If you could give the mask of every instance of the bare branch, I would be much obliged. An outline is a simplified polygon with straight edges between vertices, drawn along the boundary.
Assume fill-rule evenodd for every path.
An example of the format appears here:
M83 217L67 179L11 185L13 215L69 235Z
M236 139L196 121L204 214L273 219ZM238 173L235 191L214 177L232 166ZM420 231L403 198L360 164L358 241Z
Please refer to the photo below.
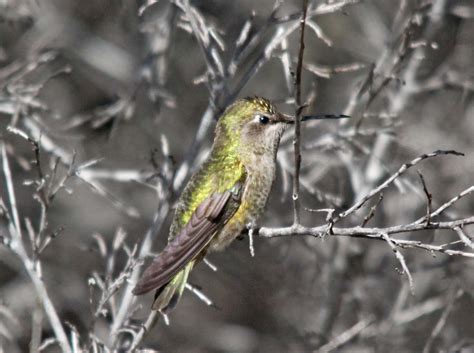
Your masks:
M111 335L114 341L114 346L118 344L117 335L123 327L124 323L129 317L132 314L130 309L135 298L132 292L132 290L140 275L141 271L141 266L135 266L124 290L124 292L117 310L117 314L111 328ZM165 202L156 214L151 227L146 234L144 239L141 244L138 254L138 258L142 259L143 258L150 253L153 242L153 237L158 234L168 213L170 207L169 202Z
M23 239L22 235L22 231L19 218L14 188L13 184L13 180L11 172L8 161L8 157L4 143L1 143L2 151L3 172L4 172L6 183L9 200L12 215L14 231L12 235L13 240L15 240L17 246L22 243Z
M445 210L462 198L474 192L474 185L464 190L456 196L454 197L431 213L431 218L433 218L439 215ZM420 218L416 221L417 223L422 222L426 219L426 215L425 217Z
M30 353L34 353L38 352L41 344L41 338L43 326L43 309L41 300L37 299L32 318L32 331L30 345Z
M318 38L320 38L327 46L331 47L333 44L331 39L324 33L322 29L314 20L311 19L307 21L307 23L308 27L312 29Z
M358 322L354 325L345 331L338 335L328 343L321 347L315 352L319 353L329 353L342 346L357 336L370 325L373 320L365 319Z
M298 60L296 69L295 88L295 130L293 142L294 148L294 161L293 192L293 196L292 194L294 211L293 224L300 224L300 206L299 197L300 181L301 155L300 148L301 130L300 126L301 122L301 112L303 108L301 98L301 80L303 64L304 49L305 47L304 38L306 22L306 18L308 7L308 0L303 0L302 11L300 22L300 32Z
M334 220L336 223L339 219L344 218L351 214L360 208L370 199L375 195L383 190L393 183L395 180L403 174L410 168L422 161L426 159L432 158L441 155L449 155L464 156L464 154L453 150L439 150L428 154L424 154L403 165L397 172L387 179L377 187L373 189L365 196L361 200L357 202L347 210L339 214Z
M403 255L402 254L396 247L396 246L390 237L386 233L382 233L381 235L385 241L386 241L393 251L394 252L397 259L400 263L402 267L403 271L407 276L409 281L410 289L410 290L413 296L414 294L414 286L413 279L405 260Z
M336 227L331 228L325 225L314 227L305 227L300 225L296 226L276 228L267 228L263 227L258 230L258 235L263 237L300 236L308 236L321 237L329 233L332 236L341 236L384 240L380 234L393 234L414 232L424 230L445 229L450 230L467 225L474 224L474 216L453 221L441 222L432 222L428 225L417 222L395 226L382 228L374 227L361 227L361 226L342 228ZM445 245L435 245L425 244L419 241L396 239L392 239L393 243L397 246L404 248L410 247L423 249L432 252L440 252L449 255L456 255L474 258L474 252L469 252L447 249Z
M141 327L137 334L135 336L132 343L131 347L128 351L129 353L133 353L138 347L141 343L145 336L149 331L156 323L159 317L159 312L154 310L152 310L149 315L146 321Z
M453 308L456 300L463 294L463 291L460 289L453 293L441 315L438 321L434 327L423 349L423 353L427 353L431 352L433 344L435 340L441 332L446 323L447 319Z
M23 244L16 200L11 173L8 161L8 157L6 152L5 145L1 143L2 151L3 169L6 181L11 210L14 222L10 227L11 241L11 248L22 261L29 276L32 281L39 299L41 300L45 311L62 351L67 353L71 352L71 347L69 344L68 339L60 320L55 308L49 296L46 288L41 278L35 270L35 265L29 257Z
M426 217L426 223L428 226L431 220L432 208L432 194L430 193L429 192L426 185L425 180L423 176L420 171L417 171L420 178L423 186L423 190L426 196L427 200L427 209L425 219Z
M367 216L365 216L361 226L366 226L368 222L372 219L375 214L375 212L377 208L380 204L383 199L383 193L381 193L378 200L377 201L371 208L368 213Z
M250 228L248 232L249 242L249 248L251 257L255 257L254 242L253 238L254 232L254 227Z
M470 237L466 234L465 233L461 227L455 227L454 229L463 243L467 246L474 250L474 242L473 242L471 237Z
M218 269L217 266L216 266L206 258L203 259L204 264L208 266L213 272L217 272Z
M195 296L205 303L207 306L211 306L215 307L215 306L212 300L201 291L198 287L193 285L189 283L186 283L186 289L187 289L192 292Z

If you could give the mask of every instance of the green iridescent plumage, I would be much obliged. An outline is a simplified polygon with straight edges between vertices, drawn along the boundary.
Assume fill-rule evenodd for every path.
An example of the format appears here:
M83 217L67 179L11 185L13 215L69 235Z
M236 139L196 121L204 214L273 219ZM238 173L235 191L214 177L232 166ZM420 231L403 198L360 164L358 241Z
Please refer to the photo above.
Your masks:
M280 114L268 100L257 97L238 100L227 109L219 120L216 129L214 143L207 159L190 179L179 199L169 234L169 244L147 269L134 291L138 295L153 289L157 290L153 310L167 311L175 305L183 291L189 275L196 261L201 260L207 252L224 248L243 231L248 224L255 224L263 212L275 175L276 154L281 135L288 123L293 122L287 116Z
M260 111L271 114L275 114L275 108L268 100L259 97L255 97L239 101L227 109L222 116L216 129L216 138L212 147L210 155L200 168L193 176L187 185L181 196L171 228L169 238L172 239L189 220L192 214L197 207L203 200L214 192L220 192L232 188L236 182L241 181L245 176L245 167L239 155L240 143L240 137L238 133L240 127L253 116L256 111Z

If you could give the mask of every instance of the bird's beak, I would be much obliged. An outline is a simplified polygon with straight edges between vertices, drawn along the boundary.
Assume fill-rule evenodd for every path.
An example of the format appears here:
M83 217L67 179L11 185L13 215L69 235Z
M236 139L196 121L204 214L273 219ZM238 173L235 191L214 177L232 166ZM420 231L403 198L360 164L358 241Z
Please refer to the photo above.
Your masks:
M281 113L279 113L276 117L276 121L281 123L292 124L293 124L295 120L293 116Z
M350 118L350 116L341 114L319 114L317 115L306 115L301 117L301 121L317 120L334 119ZM288 124L294 124L295 122L295 117L287 114L279 113L277 117L277 121L280 122Z

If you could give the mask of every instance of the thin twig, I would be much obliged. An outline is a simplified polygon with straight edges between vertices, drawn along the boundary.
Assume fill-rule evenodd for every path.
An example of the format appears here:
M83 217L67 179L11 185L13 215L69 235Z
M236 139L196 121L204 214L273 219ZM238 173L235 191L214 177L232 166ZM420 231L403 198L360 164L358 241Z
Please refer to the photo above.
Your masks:
M467 246L474 250L474 242L473 242L471 237L470 237L466 234L465 233L461 227L455 227L454 230L458 235L462 242Z
M319 353L329 353L342 346L357 336L365 329L370 325L372 320L365 319L358 322L354 325L340 334L336 336L336 337L326 344L320 347L316 352Z
M401 166L399 170L394 174L387 179L381 184L377 187L373 189L365 196L361 200L357 202L347 210L339 214L333 221L335 223L340 219L346 217L362 207L365 203L375 195L386 188L390 185L399 177L403 174L410 168L422 161L426 159L435 157L441 155L449 155L464 156L464 154L453 150L438 150L428 154L424 154Z
M209 267L213 272L217 272L218 269L216 265L215 265L206 258L204 258L203 261L203 263Z
M139 331L135 336L130 349L128 352L131 353L135 351L151 328L155 325L156 322L159 317L159 312L155 310L151 310L151 311L146 321L142 326Z
M424 178L420 171L417 171L420 178L423 186L423 190L427 199L427 203L426 218L426 223L428 226L431 220L432 206L432 194L430 193L429 192Z
M295 225L300 224L300 212L299 191L300 187L299 183L301 160L300 144L301 134L300 128L301 120L301 112L303 108L301 100L301 80L303 64L304 50L305 46L304 41L304 37L308 4L308 0L303 0L302 11L300 22L300 35L298 61L296 70L295 87L295 130L293 142L294 148L294 164L295 162L293 181L293 199L294 215L293 222Z
M464 190L444 204L431 213L431 218L433 218L439 215L445 210L451 206L455 203L460 199L474 192L474 186L470 186L470 187ZM426 216L420 218L415 222L417 223L422 222L425 220Z
M378 200L377 201L371 208L369 211L369 213L365 216L361 226L366 226L368 222L372 219L375 214L375 212L378 207L383 199L383 194L381 193Z
M204 302L207 306L211 306L215 307L215 306L212 300L205 294L196 286L191 284L192 283L186 283L186 289L187 289L193 293L197 298Z
M253 238L254 233L254 229L252 228L250 228L248 232L249 244L249 249L251 256L251 257L255 257L254 240L254 236Z
M374 323L361 333L362 338L374 337L384 335L395 326L399 326L407 324L432 313L445 307L445 299L440 297L435 297L401 310L396 311L387 319L385 319L380 322Z
M118 342L117 335L120 330L129 316L131 307L135 297L132 293L132 290L139 278L142 266L138 265L133 268L133 269L124 291L123 297L121 299L118 307L117 314L113 322L111 329L111 335L113 338L116 345ZM169 207L169 202L164 202L162 206L156 214L152 225L148 231L139 249L138 258L144 258L151 250L153 242L153 237L159 232L168 213Z
M460 289L453 294L449 300L447 305L440 317L434 328L423 349L423 353L427 353L431 352L432 347L435 340L438 337L446 323L447 319L453 308L456 300L463 294L463 291Z
M32 317L32 331L30 343L30 353L34 353L38 352L41 344L42 331L43 327L43 309L41 300L37 297Z
M6 149L5 144L1 143L2 151L3 170L5 177L10 206L12 215L14 231L15 235L16 235L14 240L18 243L22 244L23 239L16 200L12 176L8 161L8 157Z
M55 308L50 298L44 283L39 275L35 270L35 266L33 262L29 257L25 248L24 248L16 201L13 184L13 181L9 165L5 146L2 142L2 150L3 170L5 177L11 210L12 210L14 223L10 224L11 244L11 248L22 261L29 276L35 288L37 296L42 303L58 342L63 352L68 353L72 351L68 339Z
M341 236L384 240L380 234L393 234L414 232L423 230L446 229L450 230L470 224L474 224L474 216L446 222L432 222L428 225L415 222L389 227L382 228L376 227L363 227L359 226L343 228L335 227L331 227L331 236ZM329 230L327 224L314 227L295 226L276 228L267 228L263 227L258 230L257 235L264 237L299 236L308 236L321 237L327 234ZM403 247L410 247L423 249L432 252L438 252L449 255L456 255L474 258L474 252L469 252L447 249L445 245L438 245L426 244L419 241L399 239L391 239L396 246Z
M396 247L396 246L390 237L386 233L382 233L381 235L385 241L386 241L393 251L394 252L397 259L400 263L402 267L403 272L407 275L409 282L410 290L413 296L414 294L414 285L412 276L406 263L405 259L403 255Z

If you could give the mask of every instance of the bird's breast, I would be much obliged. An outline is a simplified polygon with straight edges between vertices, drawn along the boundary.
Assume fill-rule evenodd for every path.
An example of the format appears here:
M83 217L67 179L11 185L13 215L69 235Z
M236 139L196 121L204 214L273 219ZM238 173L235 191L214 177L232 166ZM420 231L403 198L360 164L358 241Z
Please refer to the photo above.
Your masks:
M229 244L250 224L255 225L263 213L275 176L275 159L263 157L259 159L256 159L252 165L246 165L247 175L242 196L241 203L236 213L231 218L211 243L209 250L220 250L224 248Z

